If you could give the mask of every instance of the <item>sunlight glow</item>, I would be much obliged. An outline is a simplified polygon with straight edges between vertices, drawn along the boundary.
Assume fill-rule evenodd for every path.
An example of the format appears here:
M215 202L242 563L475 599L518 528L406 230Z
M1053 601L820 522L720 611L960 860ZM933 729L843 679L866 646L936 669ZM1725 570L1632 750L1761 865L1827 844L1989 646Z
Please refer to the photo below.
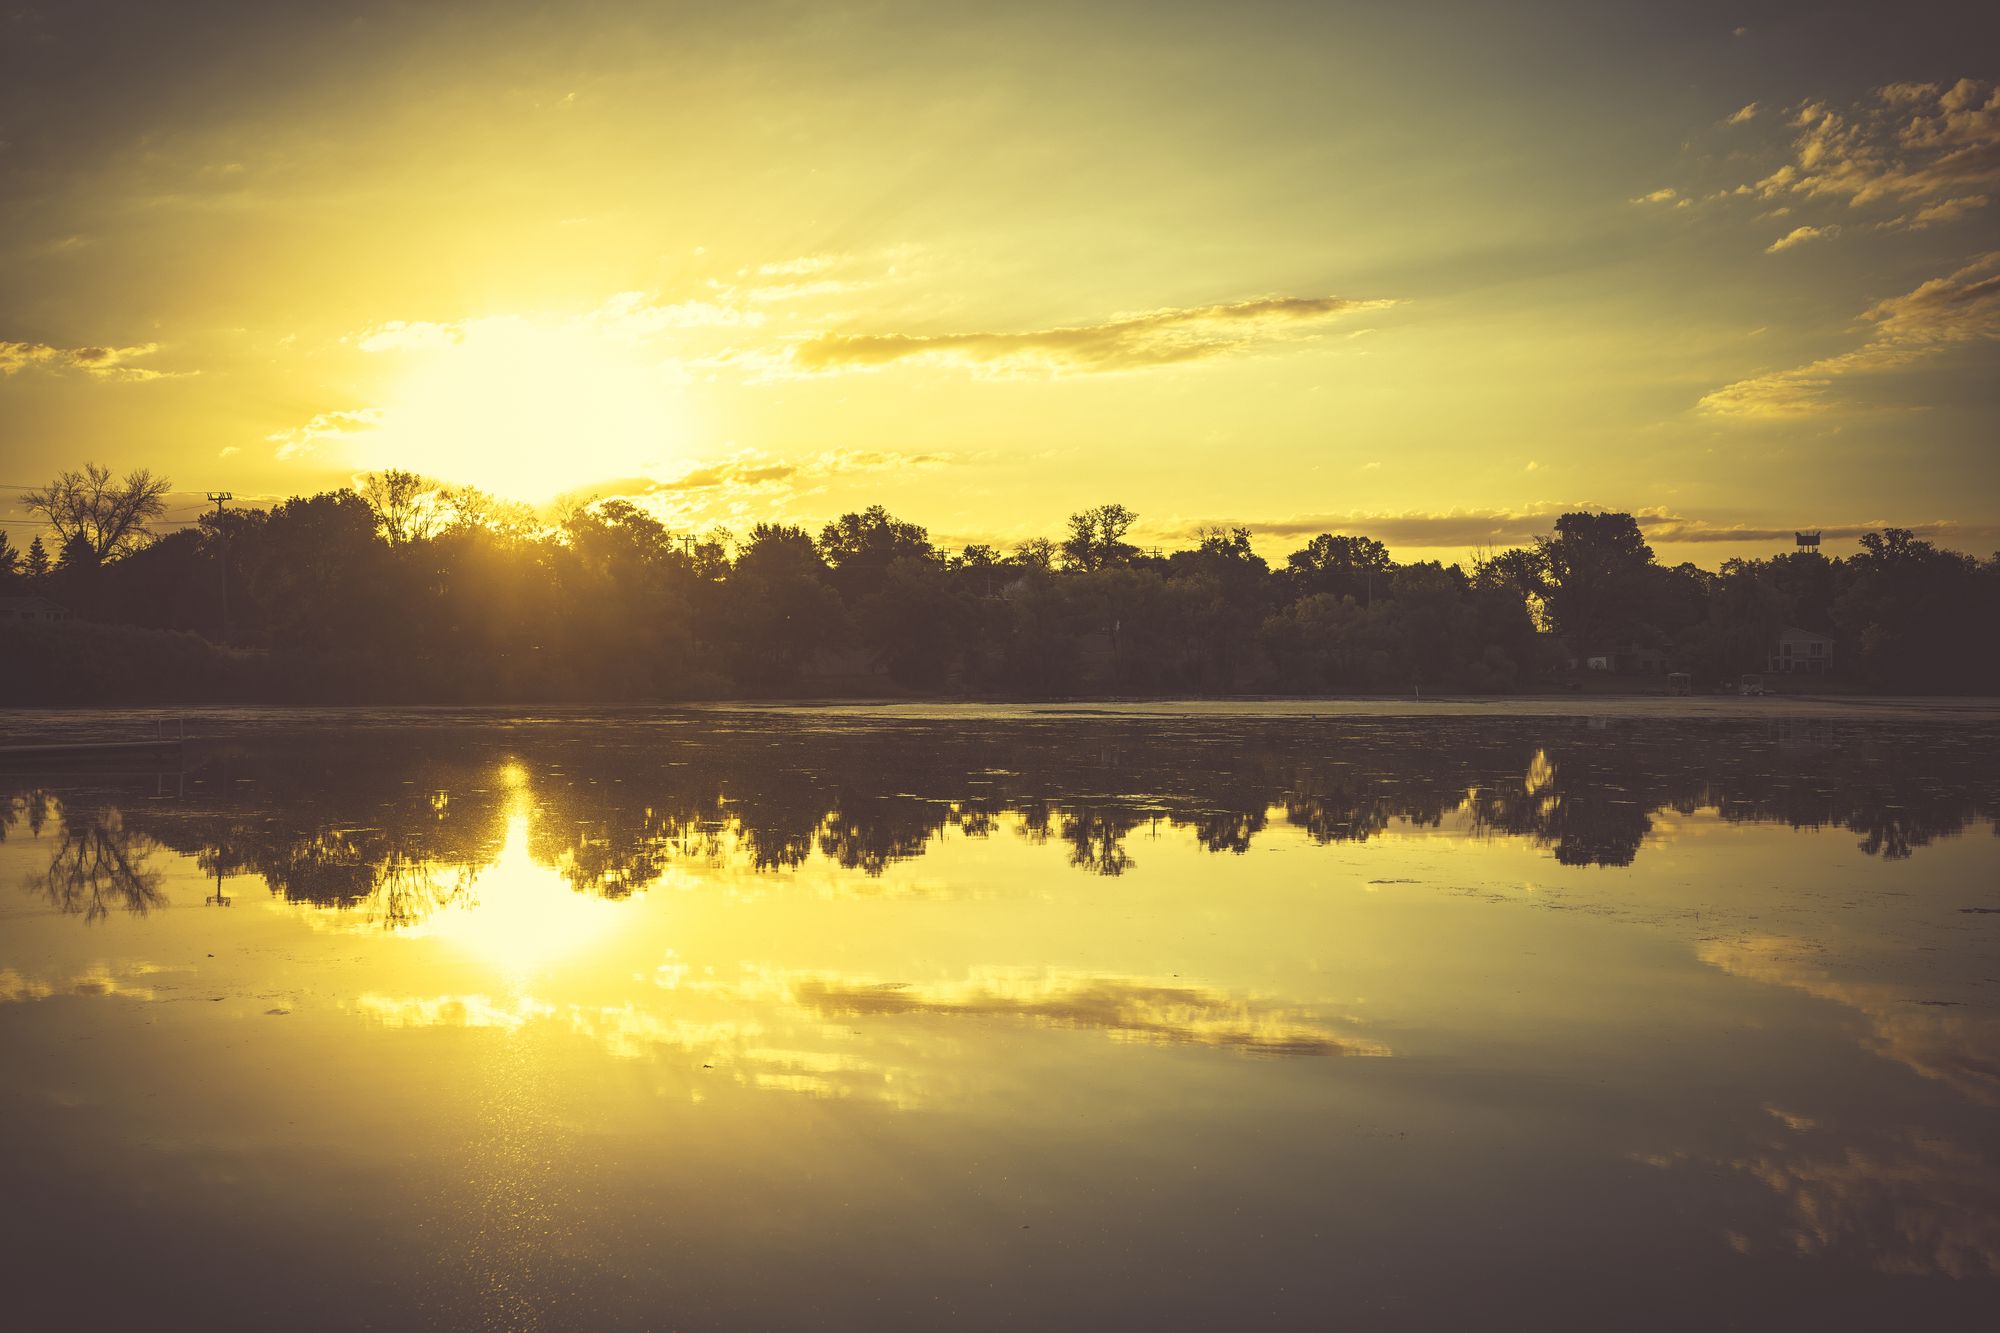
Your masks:
M454 328L408 328L380 333L368 341L407 362L375 429L353 442L361 468L395 467L473 485L510 499L537 502L589 482L667 474L685 467L690 451L680 394L685 374L618 328L587 320L545 321L508 317L476 320Z
M532 807L525 793L516 800L507 817L505 839L497 860L477 877L469 894L425 923L419 933L447 940L494 965L505 979L516 987L556 962L571 957L605 936L615 923L621 904L575 892L557 871L535 860L528 846Z

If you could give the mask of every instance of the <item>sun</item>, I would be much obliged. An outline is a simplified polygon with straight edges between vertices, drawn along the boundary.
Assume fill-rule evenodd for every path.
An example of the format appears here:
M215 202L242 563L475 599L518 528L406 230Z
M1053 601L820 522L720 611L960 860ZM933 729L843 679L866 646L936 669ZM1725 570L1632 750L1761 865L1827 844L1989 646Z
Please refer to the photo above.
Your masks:
M668 475L685 466L690 453L684 372L633 341L586 319L542 320L510 316L475 320L430 335L423 343L400 351L401 367L374 430L356 442L357 463L364 469L395 467L527 502L539 502L597 481Z

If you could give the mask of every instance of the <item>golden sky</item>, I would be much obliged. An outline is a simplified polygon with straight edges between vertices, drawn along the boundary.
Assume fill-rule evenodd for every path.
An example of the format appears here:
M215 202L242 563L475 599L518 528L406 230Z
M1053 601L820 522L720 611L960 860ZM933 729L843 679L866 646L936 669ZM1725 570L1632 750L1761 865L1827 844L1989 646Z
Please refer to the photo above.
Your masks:
M1524 542L1566 507L1640 512L1662 558L1703 562L1788 548L1794 527L1823 527L1836 553L1862 528L1898 523L1983 555L2000 544L2000 93L2000 24L1983 5L1242 4L340 5L61 2L0 12L0 484L31 485L86 459L167 472L183 517L213 488L254 504L394 464L538 503L565 492L638 495L678 526L825 517L879 501L951 544L1054 535L1070 510L1117 499L1141 513L1141 540L1171 544L1203 524L1247 524L1273 555L1326 528L1380 535L1404 559ZM36 530L0 490L17 545Z

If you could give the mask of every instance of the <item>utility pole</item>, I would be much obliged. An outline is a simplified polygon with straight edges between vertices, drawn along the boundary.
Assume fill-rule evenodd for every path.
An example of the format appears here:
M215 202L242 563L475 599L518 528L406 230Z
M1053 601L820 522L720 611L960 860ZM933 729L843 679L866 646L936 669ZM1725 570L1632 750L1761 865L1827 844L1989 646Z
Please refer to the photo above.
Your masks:
M225 645L230 641L230 631L228 601L228 541L226 531L220 520L224 510L224 503L234 498L232 492L205 492L207 499L215 504L217 520L216 529L221 546L221 556L219 562L221 578L221 618L222 640ZM218 896L220 891L218 882Z

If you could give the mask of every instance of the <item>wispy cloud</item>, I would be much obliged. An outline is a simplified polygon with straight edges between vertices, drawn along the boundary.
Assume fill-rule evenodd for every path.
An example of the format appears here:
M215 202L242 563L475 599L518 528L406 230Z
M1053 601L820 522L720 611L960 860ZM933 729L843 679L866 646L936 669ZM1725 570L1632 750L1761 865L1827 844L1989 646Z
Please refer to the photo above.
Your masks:
M1877 89L1870 99L1841 109L1813 100L1796 107L1788 122L1794 131L1792 159L1749 188L1766 198L1790 195L1839 198L1857 205L1880 200L1937 199L1964 188L2000 185L2000 88L1968 77L1946 88L1930 83L1898 83Z
M1318 326L1346 314L1388 308L1394 300L1274 296L1227 304L1163 309L1113 317L1098 323L1013 332L978 332L935 334L822 334L793 348L793 364L808 371L874 368L905 360L928 360L1001 370L1102 371L1132 370L1213 358L1310 336Z
M460 325L427 321L407 321L398 319L385 322L357 338L357 345L367 352L383 352L417 350L429 350L456 345L464 340L464 332Z
M0 341L0 377L11 377L24 370L32 369L53 372L78 372L98 379L140 382L172 377L172 373L126 364L134 359L149 356L160 350L157 343L121 347L105 345L66 347L18 341Z
M1158 534L1163 540L1186 541L1218 528L1249 527L1253 534L1286 538L1303 538L1327 532L1369 536L1396 546L1435 547L1505 546L1522 544L1549 532L1555 517L1566 510L1593 506L1546 504L1517 509L1456 509L1444 511L1401 511L1298 514L1265 519L1207 518L1176 523Z
M1970 195L1946 199L1923 207L1911 216L1895 218L1880 225L1885 229L1922 230L1932 226L1950 223L1988 205L1990 201L1986 196Z
M1325 532L1370 536L1394 547L1436 549L1520 546L1551 533L1557 516L1567 512L1621 509L1632 513L1649 542L1720 544L1791 541L1795 528L1683 514L1663 507L1638 508L1592 503L1553 501L1515 508L1301 514L1267 519L1215 518L1175 523L1157 533L1162 541L1187 541L1215 528L1248 527L1254 535L1298 540ZM2000 535L1996 529L1941 520L1922 521L1906 518L1822 525L1823 536L1832 540L1850 539L1890 526L1907 528L1922 536L1977 544Z
M1662 187L1646 194L1634 197L1630 202L1643 205L1662 204L1671 204L1677 208L1688 208L1692 202L1673 187Z
M298 427L268 435L266 440L277 445L275 456L280 459L294 459L311 453L322 443L374 430L384 416L380 408L367 407L320 412Z
M1777 253L1816 239L1827 239L1838 236L1841 230L1838 223L1824 226L1803 225L1795 228L1766 247L1766 253Z
M1838 401L1836 387L1842 380L1900 370L1933 358L1954 345L2000 340L2000 251L1990 251L1947 277L1932 279L1906 294L1881 301L1861 317L1872 329L1866 341L1852 350L1796 367L1738 380L1701 398L1699 410L1718 416L1761 418L1800 417L1830 410Z
M1779 113L1765 114L1754 101L1716 123L1734 131L1723 147L1702 148L1702 160L1712 167L1762 161L1755 174L1703 185L1666 186L1633 200L1636 204L1717 205L1743 199L1765 205L1759 220L1785 216L1799 209L1838 207L1847 218L1870 207L1915 209L1890 219L1852 224L1848 230L1917 230L1957 220L1987 202L1987 191L2000 187L2000 87L1967 77L1952 84L1900 83L1885 85L1850 103L1804 100ZM1768 247L1781 251L1809 239L1834 237L1839 228L1823 215L1813 226L1796 228ZM1760 130L1737 130L1755 122Z

